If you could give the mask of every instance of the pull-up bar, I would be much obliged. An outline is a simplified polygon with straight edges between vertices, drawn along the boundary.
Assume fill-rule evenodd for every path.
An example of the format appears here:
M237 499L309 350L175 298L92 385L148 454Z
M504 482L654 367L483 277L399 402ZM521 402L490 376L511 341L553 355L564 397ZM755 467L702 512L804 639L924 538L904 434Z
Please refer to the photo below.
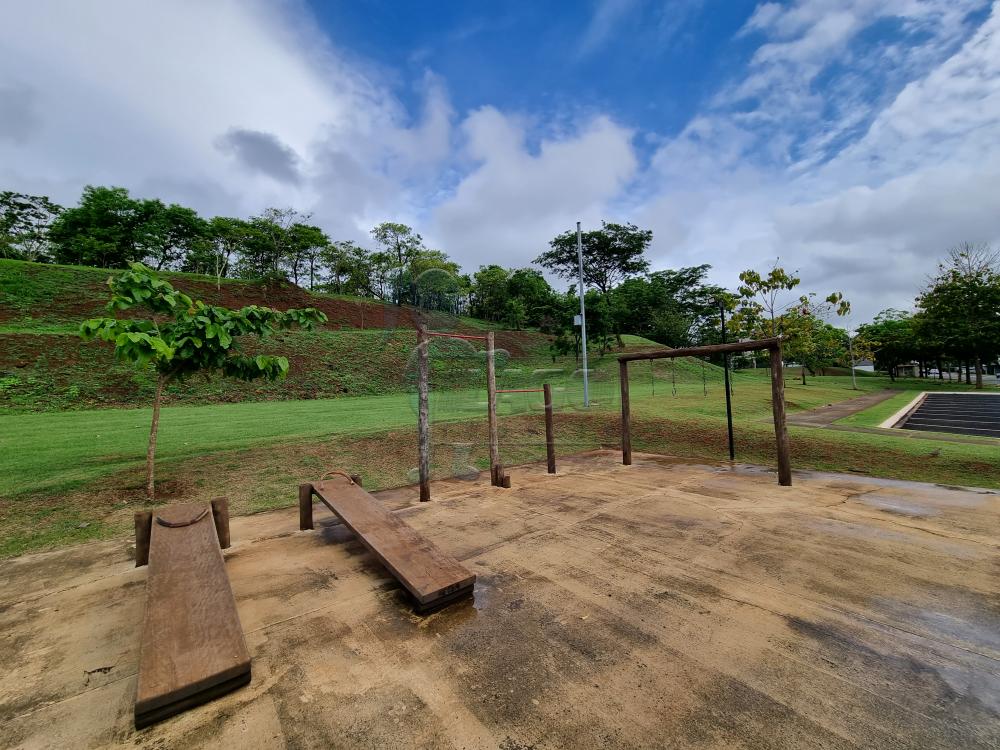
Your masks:
M542 388L535 389L500 389L495 392L497 393L527 393L542 392L545 390Z
M488 336L477 336L443 332L438 332L424 331L423 335L431 337L436 337L453 338L473 340L487 340ZM419 337L419 330L418 335Z
M763 350L769 350L770 357L772 396L772 406L776 441L779 485L791 486L790 446L785 417L784 388L780 337L759 340L657 351L626 354L619 357L621 400L622 456L623 465L632 464L628 363L632 361L647 360Z

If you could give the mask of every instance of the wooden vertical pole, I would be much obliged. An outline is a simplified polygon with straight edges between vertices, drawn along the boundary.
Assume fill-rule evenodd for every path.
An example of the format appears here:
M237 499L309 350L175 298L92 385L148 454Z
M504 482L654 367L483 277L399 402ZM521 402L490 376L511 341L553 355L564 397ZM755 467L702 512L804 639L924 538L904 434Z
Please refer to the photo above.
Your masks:
M313 487L311 483L299 484L298 492L299 502L300 530L310 530L314 528L313 519L313 512L312 497Z
M632 465L632 458L630 428L630 411L629 388L628 361L619 361L620 375L621 403L621 430L622 452L622 461L624 465Z
M430 471L430 437L428 396L429 384L429 362L428 357L429 339L426 334L426 330L422 325L418 327L418 437L420 494L418 499L422 502L430 501L430 489L429 485Z
M487 335L487 376L489 443L491 483L494 486L504 486L504 472L500 461L496 404L495 342L494 332L490 331Z
M556 474L553 414L553 406L551 388L550 384L546 383L543 386L545 417L546 445L547 457L547 470L549 474Z
M151 536L152 516L152 512L148 511L143 511L134 513L136 554L135 557L136 567L144 566L148 564Z
M215 498L211 502L211 507L213 519L221 549L227 549L231 546L228 503L228 498Z
M790 443L786 423L783 373L781 347L777 344L769 349L770 357L772 394L773 414L777 451L779 484L783 486L791 486Z

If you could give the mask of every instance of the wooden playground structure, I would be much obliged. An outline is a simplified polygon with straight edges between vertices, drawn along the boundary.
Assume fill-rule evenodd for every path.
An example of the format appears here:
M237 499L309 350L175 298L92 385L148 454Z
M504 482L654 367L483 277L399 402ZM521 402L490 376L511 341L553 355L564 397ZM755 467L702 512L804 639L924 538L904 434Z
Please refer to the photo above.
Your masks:
M134 712L136 728L149 725L250 683L251 663L221 551L230 546L228 508L224 498L207 505L184 504L136 514L136 566L150 565ZM318 498L398 582L410 596L416 613L422 616L474 595L477 576L365 490L359 475L333 469L314 481L298 485L299 531L314 530L313 499ZM547 382L540 388L497 389L494 332L482 336L430 331L421 325L417 330L419 503L430 501L430 384L429 343L433 337L485 341L490 480L492 487L511 488L500 454L497 396L504 393L543 393L547 474L556 474L552 390ZM632 465L631 428L628 363L633 361L764 350L770 353L773 412L777 447L779 484L791 485L788 436L785 421L780 338L700 347L624 354L618 358L620 375L622 465Z

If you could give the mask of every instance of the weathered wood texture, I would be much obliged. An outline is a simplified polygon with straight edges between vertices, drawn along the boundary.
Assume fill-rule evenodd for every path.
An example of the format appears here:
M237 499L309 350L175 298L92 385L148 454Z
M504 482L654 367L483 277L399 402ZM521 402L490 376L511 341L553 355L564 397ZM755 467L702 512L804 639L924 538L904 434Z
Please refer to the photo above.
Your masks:
M135 530L135 545L136 549L135 560L136 567L141 567L148 564L149 556L150 538L152 519L152 513L149 511L141 511L134 514Z
M772 388L773 417L776 439L779 484L783 486L790 486L792 482L791 477L790 444L786 423L783 370L781 349L780 344L770 349L771 382Z
M429 341L425 327L418 328L417 346L418 362L418 455L419 477L419 501L424 502L430 501L430 447L429 400L429 362L428 355Z
M376 499L358 485L348 483L344 478L336 477L311 484L315 495L354 532L360 541L372 552L415 599L420 609L427 610L472 592L476 577L456 560L442 551L425 537L389 511Z
M314 528L313 516L312 497L313 488L311 484L307 483L299 484L298 490L299 512L300 530L310 530Z
M550 474L556 474L555 445L553 415L553 406L551 388L550 384L546 383L543 385L545 420L547 463L547 472Z
M228 498L215 498L211 502L212 515L218 538L220 549L227 549L231 546L230 535L228 503Z
M780 338L769 338L758 340L673 349L648 352L639 352L622 355L618 357L619 362L625 362L689 356L701 356L719 353L732 353L768 349L772 349L780 345Z
M212 516L209 512L195 523L171 529L160 524L158 518L174 523L190 520L206 510L205 504L181 504L158 510L154 514L151 535L146 610L143 624L134 723L141 728L248 683L251 677L251 662L244 638Z
M631 465L632 461L631 436L630 405L628 361L619 360L621 401L621 427L622 461L623 465Z
M490 466L491 482L493 486L504 487L504 473L499 454L498 423L497 419L496 406L495 343L495 334L491 331L487 335L487 370L488 416Z

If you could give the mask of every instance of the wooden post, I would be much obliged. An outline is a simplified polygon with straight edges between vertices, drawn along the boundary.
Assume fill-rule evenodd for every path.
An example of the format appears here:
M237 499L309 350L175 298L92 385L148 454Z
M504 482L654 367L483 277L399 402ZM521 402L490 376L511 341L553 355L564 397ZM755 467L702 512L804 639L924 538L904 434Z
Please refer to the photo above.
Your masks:
M786 424L782 359L780 342L769 348L770 356L773 414L777 451L779 484L783 486L791 486L790 444Z
M420 488L419 501L424 502L430 501L430 489L429 485L430 471L430 437L428 396L429 384L429 365L428 356L429 340L424 327L420 326L418 330L418 428L419 476Z
M622 461L624 465L632 465L631 447L630 424L629 380L628 369L628 361L623 361L619 360L620 376L621 402L621 430L622 452Z
M221 549L228 549L231 545L228 505L228 498L215 498L211 502L212 515Z
M135 533L135 540L136 552L135 557L136 567L141 567L148 564L150 544L152 519L152 512L148 511L143 511L134 513Z
M550 384L546 383L543 386L545 418L546 446L547 456L547 472L550 474L556 474L553 414L553 408L551 388Z
M504 474L502 465L500 461L496 404L495 343L495 335L491 330L487 335L487 375L488 409L489 442L491 485L500 487L504 486Z
M299 504L300 530L310 530L314 528L312 499L313 487L311 483L299 484Z

